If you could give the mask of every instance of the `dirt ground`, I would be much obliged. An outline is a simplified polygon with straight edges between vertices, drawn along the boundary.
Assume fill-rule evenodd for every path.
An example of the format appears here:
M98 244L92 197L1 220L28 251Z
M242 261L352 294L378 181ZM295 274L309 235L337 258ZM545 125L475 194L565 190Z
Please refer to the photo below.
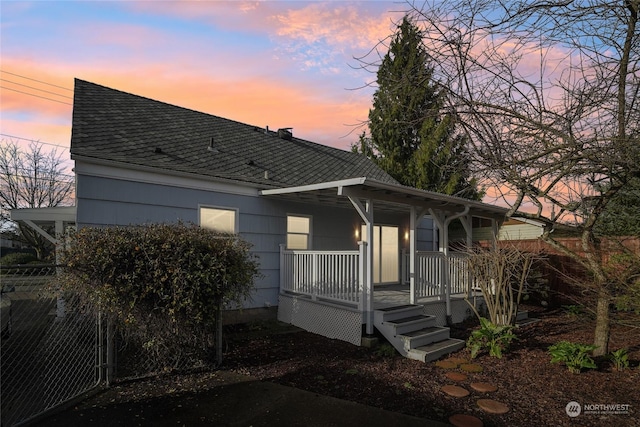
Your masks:
M423 363L307 333L267 324L244 325L227 331L228 342L223 369L226 373L246 375L262 384L278 384L306 391L318 396L326 396L424 419L446 422L452 414L471 414L483 420L485 426L530 426L534 425L573 426L636 426L640 416L640 330L618 325L612 328L611 349L628 348L632 369L618 372L607 359L597 360L598 369L571 375L564 366L550 363L547 347L561 340L590 343L593 335L593 320L585 315L571 315L561 310L529 310L541 321L517 329L518 340L512 347L512 351L499 360L484 354L473 361L483 367L480 373L467 373L468 379L456 383L446 377L448 370L439 367L434 363ZM220 376L215 371L177 375L166 375L144 380L118 384L68 410L76 414L108 407L112 417L119 411L127 411L134 420L136 408L153 405L161 412L169 407L168 401L174 396L202 396L221 384ZM489 415L479 408L476 401L486 398L494 399L507 405L510 411L500 415ZM455 384L471 391L470 395L460 398L451 397L441 391L441 386ZM480 393L470 389L471 382L486 382L497 386L497 392ZM452 329L452 336L465 339L475 325L471 323ZM573 419L567 415L566 408L570 401L578 402L584 412ZM469 358L468 350L462 350L450 357ZM619 414L602 405L618 405Z

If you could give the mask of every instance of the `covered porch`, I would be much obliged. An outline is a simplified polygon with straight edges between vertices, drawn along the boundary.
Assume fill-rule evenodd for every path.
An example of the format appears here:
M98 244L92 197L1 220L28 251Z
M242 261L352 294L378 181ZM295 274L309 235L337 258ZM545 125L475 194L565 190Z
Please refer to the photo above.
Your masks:
M479 202L381 182L366 178L345 180L298 187L264 190L260 194L268 197L354 209L362 221L363 235L370 238L358 240L356 250L289 250L283 245L280 250L280 286L279 319L295 324L313 332L359 344L363 334L372 335L376 327L375 312L390 309L394 306L425 306L442 314L440 323L449 324L460 320L459 312L468 308L463 298L471 294L471 282L465 253L450 250L449 225L458 219L467 235L463 246L471 246L472 216L489 219L496 234L507 209ZM409 217L404 235L409 248L397 254L398 264L397 280L389 285L376 285L374 268L375 226L377 216L388 213ZM418 250L417 239L418 225L425 216L429 216L437 227L437 250Z

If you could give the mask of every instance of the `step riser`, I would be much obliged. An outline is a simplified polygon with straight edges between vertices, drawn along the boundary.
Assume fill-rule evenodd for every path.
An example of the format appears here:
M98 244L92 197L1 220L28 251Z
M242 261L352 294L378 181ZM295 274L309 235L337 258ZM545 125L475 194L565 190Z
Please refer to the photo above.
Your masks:
M449 329L444 328L440 331L439 331L420 336L413 337L399 336L404 342L404 348L408 350L413 349L436 342L443 341L450 338L450 333Z
M389 312L382 312L382 317L381 321L386 322L392 321L408 317L417 316L424 314L424 309L421 305L410 309L401 310Z
M427 318L422 320L394 325L391 325L394 331L394 335L401 335L407 333L434 326L435 319L431 318Z
M408 351L407 357L411 359L418 360L425 362L433 361L438 359L445 355L455 352L463 348L465 345L464 341L456 340L452 340L451 344L433 351L425 351L416 349L412 349Z

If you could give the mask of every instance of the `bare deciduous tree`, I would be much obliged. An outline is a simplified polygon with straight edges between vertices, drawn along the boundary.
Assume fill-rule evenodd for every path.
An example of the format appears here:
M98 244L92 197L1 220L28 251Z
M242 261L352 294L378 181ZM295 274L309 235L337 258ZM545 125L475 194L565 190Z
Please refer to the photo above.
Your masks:
M595 226L610 201L640 173L640 32L637 27L640 0L517 0L509 2L486 0L443 2L433 0L419 4L410 2L415 21L423 25L426 46L438 68L436 72L441 85L448 89L448 102L471 140L477 171L496 190L496 197L509 203L511 215L522 214L545 221L547 225L543 239L584 267L593 280L585 284L596 296L595 355L607 353L615 282L603 265L603 259ZM554 226L560 222L574 224L581 235L581 246L577 251L554 240Z
M21 240L33 247L36 251L38 258L42 259L51 248L51 244L39 234L33 230L21 224L12 224L9 213L10 209L53 207L71 204L70 199L74 189L74 180L65 174L64 161L61 154L56 150L48 151L43 148L43 144L31 142L27 149L22 149L15 141L3 140L0 146L0 225L2 229L17 227Z
M539 257L535 254L524 252L511 247L500 248L494 247L490 249L476 248L470 248L469 268L474 279L473 283L482 293L486 305L488 319L495 325L515 325L519 305L522 298L527 291L528 278L533 264ZM467 299L470 306L479 319L480 314L473 304Z

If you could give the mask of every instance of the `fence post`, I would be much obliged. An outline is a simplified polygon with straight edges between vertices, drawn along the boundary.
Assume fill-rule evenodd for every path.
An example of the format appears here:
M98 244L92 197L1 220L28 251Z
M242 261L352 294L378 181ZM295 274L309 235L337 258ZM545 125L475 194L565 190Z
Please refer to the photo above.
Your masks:
M107 385L110 385L113 379L114 370L115 364L115 347L114 343L115 335L115 330L114 326L110 320L107 320L106 347L106 376L105 380Z

